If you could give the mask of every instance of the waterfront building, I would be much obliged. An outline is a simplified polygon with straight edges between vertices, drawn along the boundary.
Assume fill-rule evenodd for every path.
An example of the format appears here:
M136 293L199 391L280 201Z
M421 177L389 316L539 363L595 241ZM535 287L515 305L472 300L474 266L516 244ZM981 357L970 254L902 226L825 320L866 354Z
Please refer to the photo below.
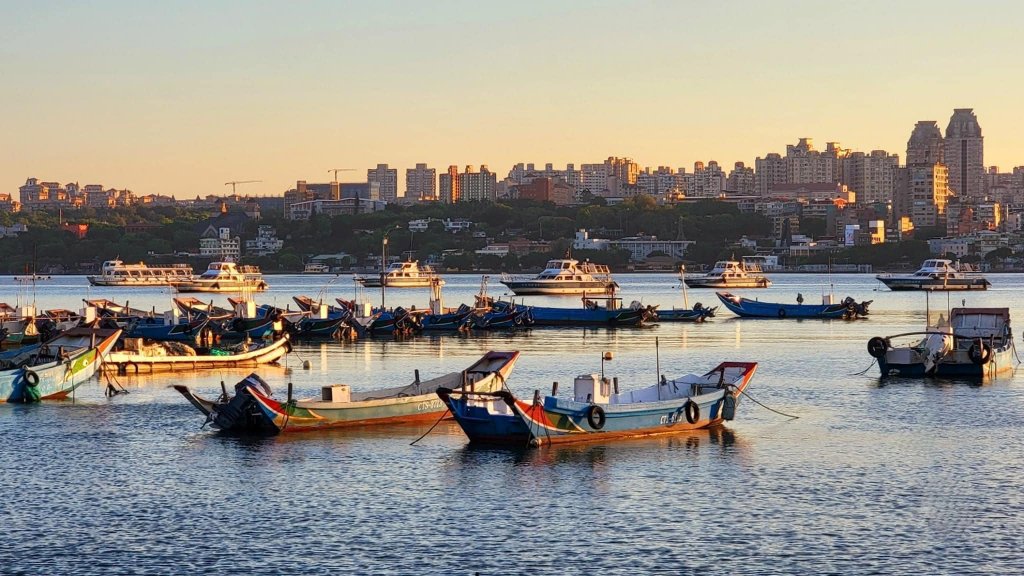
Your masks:
M283 248L284 241L278 238L276 230L273 226L265 225L259 225L256 238L252 239L246 241L246 254L253 256L266 256L275 254Z
M985 181L985 171L983 153L983 140L982 131L976 116L970 108L954 109L946 130L944 145L944 159L948 169L948 186L953 193L962 198L979 198L984 195Z
M231 229L228 227L215 227L211 225L202 233L199 242L200 255L209 258L216 260L228 260L235 261L241 256L241 242L239 236L231 236Z
M378 164L376 168L367 169L367 182L373 183L377 183L379 187L379 199L389 202L395 202L398 197L398 184L397 169L391 168L386 164Z
M591 238L588 230L582 229L576 232L573 244L573 250L605 250L616 249L625 250L630 253L630 261L644 261L651 253L660 252L678 260L683 259L689 246L696 242L685 240L660 240L656 236L642 235L627 237L615 240Z
M438 199L437 192L437 180L436 169L430 168L424 163L419 163L413 168L406 169L406 186L405 197L408 202L426 201L435 201Z

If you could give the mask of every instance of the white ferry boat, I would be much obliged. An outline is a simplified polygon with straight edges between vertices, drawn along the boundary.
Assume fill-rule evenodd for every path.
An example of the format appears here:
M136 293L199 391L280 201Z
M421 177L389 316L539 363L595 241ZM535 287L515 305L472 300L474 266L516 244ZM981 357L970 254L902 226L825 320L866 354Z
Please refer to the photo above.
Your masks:
M193 276L193 269L185 264L174 264L170 266L161 266L151 267L142 262L135 264L126 264L120 260L103 261L99 275L93 275L86 277L91 285L98 286L132 287L145 286L165 286L174 281L181 281L190 280Z
M310 263L305 265L303 272L305 274L325 274L330 272L330 268L327 264Z
M712 288L719 289L724 288L728 289L741 288L768 288L772 282L763 274L759 265L751 262L725 261L717 261L711 271L704 274L687 274L684 281L689 288Z
M889 274L877 275L876 279L883 283L891 290L937 290L941 291L952 290L986 290L990 282L967 265L962 265L946 259L930 259L925 261L919 270L910 275L893 275Z
M590 293L594 294L603 293L614 294L619 287L612 277L608 267L586 261L580 262L573 259L549 260L540 274L532 278L516 277L502 273L501 283L508 287L515 295L561 295Z
M258 267L237 264L233 262L212 262L203 274L185 280L169 282L179 292L257 292L266 290L268 286Z
M392 263L383 274L359 276L354 279L365 287L372 288L381 287L383 282L387 288L408 288L429 287L435 282L442 286L444 282L440 277L430 266L419 266L418 261L409 261Z

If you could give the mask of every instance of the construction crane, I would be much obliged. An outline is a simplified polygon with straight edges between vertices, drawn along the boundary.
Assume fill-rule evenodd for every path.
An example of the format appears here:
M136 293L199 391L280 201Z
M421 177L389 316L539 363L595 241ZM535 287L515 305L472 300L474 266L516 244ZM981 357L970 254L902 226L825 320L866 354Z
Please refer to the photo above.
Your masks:
M236 193L236 186L240 184L257 183L262 182L262 180L251 180L247 181L236 181L226 182L225 185L232 185L232 194L235 195Z
M355 171L355 169L349 168L341 168L339 169L329 169L328 172L333 172L334 176L333 181L336 182L337 180L337 173L343 171Z

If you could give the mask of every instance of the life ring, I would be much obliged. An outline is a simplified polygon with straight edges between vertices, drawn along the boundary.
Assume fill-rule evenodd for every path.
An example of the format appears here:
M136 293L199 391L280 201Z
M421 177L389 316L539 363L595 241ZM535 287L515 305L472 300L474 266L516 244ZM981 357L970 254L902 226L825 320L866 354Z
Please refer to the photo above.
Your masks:
M777 313L778 318L785 318L787 314L785 309L784 308L780 308Z
M28 386L35 388L39 383L39 377L37 373L29 369L25 369L24 374L24 379Z
M867 350L871 356L877 359L884 357L889 346L887 341L881 337L872 337L867 344Z
M987 344L983 342L972 344L968 350L968 356L973 363L977 365L982 366L990 362L992 358L992 348Z
M692 425L697 423L700 418L700 410L698 405L692 400L687 400L683 407L684 412L687 422Z
M588 423L593 429L598 430L602 429L604 427L606 420L606 415L603 409L597 405L592 405L588 408L587 415L587 419Z

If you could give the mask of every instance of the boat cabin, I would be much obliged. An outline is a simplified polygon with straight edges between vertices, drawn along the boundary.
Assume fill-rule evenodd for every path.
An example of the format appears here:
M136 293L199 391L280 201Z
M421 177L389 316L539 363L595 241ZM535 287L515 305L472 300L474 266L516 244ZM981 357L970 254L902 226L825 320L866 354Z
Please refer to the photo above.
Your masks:
M707 277L712 278L738 279L747 277L749 273L761 273L760 267L756 264L748 263L742 263L735 261L718 261L707 275Z
M556 259L547 262L544 269L535 279L542 280L554 280L585 281L594 279L601 280L609 280L611 275L608 266L596 264L586 261L582 262L572 259Z

